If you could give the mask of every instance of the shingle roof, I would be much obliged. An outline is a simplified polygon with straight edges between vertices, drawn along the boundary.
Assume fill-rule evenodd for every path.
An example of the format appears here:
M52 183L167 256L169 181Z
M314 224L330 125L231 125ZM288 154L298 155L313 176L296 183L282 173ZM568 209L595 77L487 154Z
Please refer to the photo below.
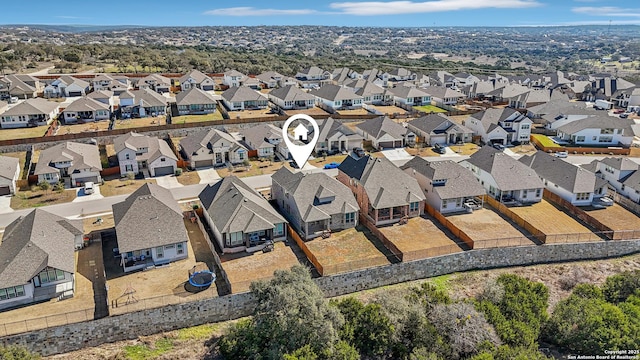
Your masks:
M263 230L273 229L277 223L283 223L287 221L260 195L235 176L228 176L213 184L208 185L199 195L203 207L209 214L216 228L222 233L230 233L239 232L248 233Z
M103 110L109 110L109 106L106 104L93 99L93 98L83 97L74 101L65 108L65 112L69 111L78 112L92 111Z
M420 157L416 156L401 167L402 170L411 169L431 180L447 180L443 186L433 187L433 191L437 193L440 199L450 199L464 197L481 196L487 192L470 171L459 164L450 160L430 162Z
M194 80L196 84L200 84L203 82L207 80L212 80L210 77L196 69L193 69L188 73L183 76L179 79L180 83L182 83L187 82L190 78Z
M216 100L213 96L206 92L198 88L194 87L186 91L182 91L176 95L176 102L178 106L200 105L203 104L217 104Z
M290 85L284 87L272 90L268 95L282 100L283 101L302 101L315 100L315 97L312 95L303 91L296 86Z
M301 70L300 73L305 75L308 77L316 77L320 76L324 74L324 70L320 68L315 66L311 66L311 67Z
M126 198L123 202L112 205L119 252L124 253L132 251L153 248L166 245L189 241L183 220L183 214L177 202L172 196L170 191L155 184L147 183Z
M192 134L184 138L180 141L180 146L186 154L191 155L204 147L211 149L213 144L214 144L221 139L228 141L233 150L244 147L228 133L215 129L208 130L203 130Z
M362 99L362 97L354 92L353 89L332 84L326 84L319 88L310 92L311 95L332 101L358 99Z
M423 116L419 118L414 119L408 122L408 126L412 126L421 131L428 134L432 133L434 130L444 124L448 125L447 128L448 128L454 125L454 122L445 115L441 114L428 114L430 115Z
M383 94L387 91L381 87L371 82L367 81L365 81L365 83L355 92L356 94L364 97L371 96L378 94ZM354 85L358 85L357 81Z
M75 259L74 254L75 236L83 234L82 220L68 220L40 209L35 209L25 216L19 217L6 227L0 248L0 288L26 284L47 266L71 273L75 273Z
M86 96L89 98L97 100L98 99L109 99L113 97L114 95L113 91L107 90L99 90L92 92Z
M268 71L260 74L256 76L257 79L261 81L266 83L267 82L275 81L276 78L283 78L285 77L281 74L274 71Z
M403 126L395 122L387 117L380 117L371 119L357 125L356 127L361 130L377 139L378 139L387 134L391 136L395 139L402 139L406 134L408 130Z
M280 185L289 193L293 196L299 212L299 217L302 221L307 222L330 219L331 215L355 212L359 210L358 204L349 188L333 178L323 173L314 173L304 174L300 172L294 173L285 167L281 167L272 177L272 181ZM319 203L319 199L332 196L336 197L330 203Z
M409 86L398 86L393 88L389 89L395 96L401 98L405 98L426 97L430 96L430 94L422 90L415 87Z
M160 94L156 92L149 89L141 89L132 92L128 91L120 95L120 98L127 98L128 94L133 95L134 99L133 105L136 106L142 102L143 107L163 107L167 105L167 98Z
M101 171L102 167L98 147L92 144L87 144L72 142L66 142L46 149L41 151L35 168L34 175L39 175L61 171L51 166L53 162L71 161L71 165L68 170L70 174L77 170L86 169L93 171Z
M436 97L441 99L448 98L464 98L467 96L462 93L456 90L447 87L439 86L430 86L424 89L424 90L429 93L432 97Z
M246 75L236 70L229 70L224 72L224 76L235 77L239 76L240 77L245 77Z
M362 137L340 122L335 120L332 118L325 119L327 120L318 121L320 135L318 139L320 141L324 141L332 137L337 134L340 134L339 138L344 137L350 140L362 139ZM313 128L311 127L308 129L310 130L309 134L313 134Z
M618 117L606 116L592 116L582 119L573 121L561 126L557 130L567 134L573 134L585 129L602 129L607 128L620 129L624 129L624 136L633 136L633 132L630 126L636 123L631 119L623 119Z
M508 155L489 146L484 146L465 161L476 166L486 172L491 174L500 190L505 191L543 188L544 186L536 172L532 169Z
M277 139L282 140L282 130L279 128L272 124L263 124L265 123L242 129L242 134L246 140L244 142L253 150L257 150L261 148L272 148L276 146L266 140L268 138L273 139Z
M562 188L574 193L592 193L596 188L597 180L594 173L585 169L569 163L542 151L539 151L532 155L526 155L519 159L519 161L532 168L540 177L557 185Z
M504 121L510 117L515 113L521 114L517 111L513 109L509 108L490 108L488 109L471 115L472 118L479 120L487 132L489 132L493 129L491 125L496 125L500 122Z
M157 138L131 132L129 133L118 137L113 140L116 153L118 153L127 148L134 150L141 148L147 148L148 152L135 157L139 160L146 160L152 162L161 156L165 156L169 158L178 161L176 156L169 146L166 141Z
M618 170L625 171L629 171L638 170L640 166L635 162L627 158L622 157L606 157L600 161L600 162L613 168Z
M3 179L13 180L16 173L20 166L19 160L20 159L6 156L0 156L0 177L5 178Z
M2 113L3 116L11 116L44 114L47 115L54 111L55 109L59 108L59 103L55 102L48 101L44 99L40 98L32 98L26 100Z
M424 200L425 198L416 179L407 174L385 158L374 158L367 156L358 159L349 156L339 165L339 170L343 172L348 176L358 180L364 187L373 208L378 209L406 205L412 202L416 202Z
M231 87L223 92L221 95L226 101L231 102L261 101L266 101L267 99L264 95L247 87L241 86L239 87Z

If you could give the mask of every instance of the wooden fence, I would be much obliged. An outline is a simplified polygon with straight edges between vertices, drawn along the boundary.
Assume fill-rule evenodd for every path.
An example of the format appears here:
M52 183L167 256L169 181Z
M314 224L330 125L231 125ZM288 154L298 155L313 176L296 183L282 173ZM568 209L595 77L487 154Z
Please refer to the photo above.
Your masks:
M120 167L118 166L114 166L116 167L112 167L104 169L100 172L101 176L104 177L119 175L120 175Z
M405 255L402 251L398 249L396 245L392 242L368 219L366 215L360 212L359 217L359 221L361 225L363 225L377 237L389 251L401 261L410 261L414 259Z
M543 198L553 204L555 204L565 209L580 220L601 232L604 232L605 236L612 240L619 240L623 235L622 231L617 233L612 229L591 216L589 213L577 207L566 200L544 188L543 194Z
M458 238L464 242L470 249L474 249L474 240L467 234L463 230L459 229L456 225L449 221L446 217L429 205L430 204L425 203L425 211L430 215L435 218L438 222L444 226L450 231Z
M205 228L203 218L203 209L199 207L196 211L196 221L201 232L210 249L214 259L214 265L217 269L216 273L219 273L222 280L227 288L225 289L218 289L221 295L226 295L232 293L232 287L225 270L222 266L221 261L213 243L209 235L209 232L207 228Z
M528 232L535 238L544 244L546 240L547 235L522 218L518 215L512 211L505 205L499 202L491 196L485 195L484 198L484 202L512 220L519 226L524 229Z
M325 276L324 268L323 267L312 252L308 248L305 243L295 231L291 226L287 226L289 236L293 239L306 255L308 260L312 263L321 276Z
M640 204L634 202L630 199L622 195L621 195L611 188L610 189L609 193L610 195L613 191L613 197L614 201L629 211L633 212L634 213L638 216L640 217Z

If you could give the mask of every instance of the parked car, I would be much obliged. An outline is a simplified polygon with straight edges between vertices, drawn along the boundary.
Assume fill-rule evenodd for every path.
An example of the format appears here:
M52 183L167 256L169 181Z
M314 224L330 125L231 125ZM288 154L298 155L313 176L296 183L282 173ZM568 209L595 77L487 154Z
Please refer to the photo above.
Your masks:
M615 114L621 114L625 112L625 109L617 109L612 112Z
M94 186L95 186L93 182L86 182L84 185L84 194L87 195L93 194L95 189Z
M324 169L333 169L338 168L340 164L336 162L332 162L324 165Z
M446 150L444 146L440 144L435 144L433 148L431 149L435 152L439 154L445 154L446 152Z
M503 144L495 143L491 145L497 150L501 150L501 151L505 149L506 148Z
M361 157L365 156L365 152L362 148L358 147L356 147L353 149L353 153L359 157Z
M568 152L566 151L559 151L554 154L554 155L559 158L567 158L568 156Z
M618 116L621 118L628 118L629 114L627 113L622 113Z

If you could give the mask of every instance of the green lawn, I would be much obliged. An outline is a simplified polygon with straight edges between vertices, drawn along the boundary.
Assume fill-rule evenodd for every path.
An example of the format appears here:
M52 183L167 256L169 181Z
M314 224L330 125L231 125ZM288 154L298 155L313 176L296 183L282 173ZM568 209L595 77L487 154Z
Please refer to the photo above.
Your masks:
M223 120L222 114L218 111L210 114L202 115L185 115L172 118L172 124L191 123L201 122L214 121L219 121Z
M48 128L48 124L47 126L41 126L28 128L6 129L0 129L0 140L6 140L26 138L35 138L42 137L46 132Z
M413 107L415 110L427 113L432 113L430 112L437 113L446 113L447 111L438 107L431 105L426 105L422 106L415 106Z
M541 145L546 148L551 147L559 147L561 146L555 143L548 137L544 135L540 134L532 134L531 137L535 139Z

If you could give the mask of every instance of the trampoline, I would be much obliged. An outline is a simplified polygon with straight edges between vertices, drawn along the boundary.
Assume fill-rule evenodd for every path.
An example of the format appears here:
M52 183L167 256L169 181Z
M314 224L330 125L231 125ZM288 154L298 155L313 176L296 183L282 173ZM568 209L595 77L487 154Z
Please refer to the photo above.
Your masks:
M200 269L196 269L196 265L190 272L189 270L189 284L197 288L204 288L210 286L214 281L215 283L216 278L215 274L205 267L201 267Z

